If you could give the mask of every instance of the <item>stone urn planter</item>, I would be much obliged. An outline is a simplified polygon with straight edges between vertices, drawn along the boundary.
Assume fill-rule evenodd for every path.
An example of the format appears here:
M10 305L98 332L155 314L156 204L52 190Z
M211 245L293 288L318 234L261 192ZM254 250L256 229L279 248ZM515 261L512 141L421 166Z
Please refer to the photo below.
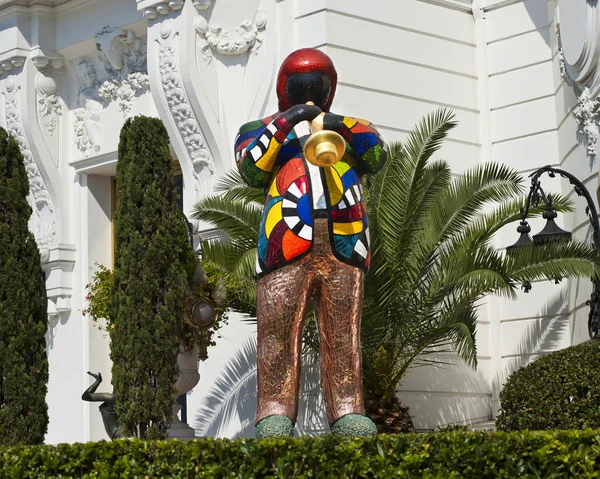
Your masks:
M197 345L191 351L186 351L183 346L180 346L177 362L179 369L179 375L176 383L177 393L177 397L187 393L198 384L200 377L198 370L198 356L199 350ZM183 423L179 418L179 413L182 407L176 400L173 406L173 417L171 425L168 431L169 438L176 438L180 440L190 440L195 438L195 430L187 424Z

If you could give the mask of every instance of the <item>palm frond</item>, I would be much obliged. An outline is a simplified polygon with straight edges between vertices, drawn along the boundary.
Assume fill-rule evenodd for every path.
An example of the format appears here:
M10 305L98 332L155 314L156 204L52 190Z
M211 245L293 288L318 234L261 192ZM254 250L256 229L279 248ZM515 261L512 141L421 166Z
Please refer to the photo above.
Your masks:
M226 197L220 196L210 196L202 199L195 204L192 217L212 224L231 237L241 237L256 242L258 235L258 230L260 219L262 212L262 206L250 202L246 203L240 200L233 201Z
M506 265L508 274L516 281L533 281L547 279L557 279L582 277L600 277L600 253L590 244L574 240L570 242L552 242L545 245L537 245L523 248L506 256Z
M232 170L219 180L216 186L216 192L225 195L228 201L236 202L241 201L246 204L252 202L261 205L264 203L265 195L264 190L251 187L245 184L241 176L237 170Z

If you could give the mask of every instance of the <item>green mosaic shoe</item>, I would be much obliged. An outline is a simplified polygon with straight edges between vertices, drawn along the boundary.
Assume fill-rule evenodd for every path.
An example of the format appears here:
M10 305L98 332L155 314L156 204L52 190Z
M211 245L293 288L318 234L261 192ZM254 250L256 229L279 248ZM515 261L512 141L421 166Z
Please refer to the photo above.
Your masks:
M288 437L293 436L294 425L290 418L284 415L271 415L259 421L256 427L255 432L256 438L260 439L270 437Z
M365 416L358 414L348 414L338 419L331 427L331 432L334 434L344 436L363 436L376 435L378 432L377 427L371 419Z

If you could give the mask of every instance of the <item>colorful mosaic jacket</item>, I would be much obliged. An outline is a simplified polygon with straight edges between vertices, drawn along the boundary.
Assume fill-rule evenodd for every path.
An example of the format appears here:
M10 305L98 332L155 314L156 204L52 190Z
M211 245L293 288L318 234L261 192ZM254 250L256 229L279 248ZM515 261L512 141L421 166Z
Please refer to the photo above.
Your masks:
M256 276L261 277L302 257L309 252L312 244L312 227L315 216L328 218L330 238L334 255L341 261L367 271L370 262L368 222L363 187L363 175L379 171L387 157L381 137L373 126L367 121L326 113L323 128L339 132L346 141L346 152L342 159L332 167L320 168L309 164L304 157L302 143L294 128L299 118L286 118L286 114L278 113L270 117L248 123L242 126L235 140L236 162L244 181L251 186L265 188L266 197L264 211L260 222ZM313 198L314 182L320 180L327 205L322 209L314 206Z

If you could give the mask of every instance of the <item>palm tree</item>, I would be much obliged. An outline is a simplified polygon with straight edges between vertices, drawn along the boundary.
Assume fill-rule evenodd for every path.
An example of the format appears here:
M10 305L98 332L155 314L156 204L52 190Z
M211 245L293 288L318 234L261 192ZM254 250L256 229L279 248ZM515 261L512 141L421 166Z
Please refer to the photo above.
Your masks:
M519 219L524 192L522 177L506 166L493 163L481 164L460 175L452 176L448 163L431 159L454 124L452 112L441 110L424 119L413 131L405 142L390 145L388 162L378 174L367 179L366 187L372 245L372 265L365 282L362 337L364 381L368 411L382 431L395 433L408 425L406 410L398 401L396 392L409 367L438 361L431 354L450 349L456 352L468 364L476 368L477 356L475 337L478 303L487 294L496 294L515 299L518 285L525 281L592 275L599 270L600 260L591 245L575 242L531 248L508 257L493 246L494 235L500 228ZM571 211L573 206L564 196L553 195L558 210ZM540 216L541 208L531 213Z
M405 142L389 144L389 160L378 174L367 178L365 186L372 246L371 267L365 282L365 295L362 320L363 374L367 411L377 424L380 432L397 432L413 429L407 410L397 399L396 392L409 367L440 362L431 354L449 350L454 351L469 365L477 367L476 335L477 304L488 294L498 294L515 299L518 286L525 281L596 275L600 270L600 257L590 245L578 242L550 244L543 247L529 248L508 256L494 247L493 238L500 228L519 219L524 192L523 180L515 171L503 165L488 162L453 177L447 162L431 160L454 125L453 113L443 109L428 116L414 129ZM252 276L257 243L257 232L264 193L245 186L237 173L231 173L219 185L219 195L201 200L195 207L194 217L211 223L225 232L229 238L227 242L214 241L204 245L204 256L246 280ZM573 211L572 202L560 195L553 195L553 206L558 211ZM541 215L541 209L532 209L530 215ZM249 297L256 292L248 288Z

